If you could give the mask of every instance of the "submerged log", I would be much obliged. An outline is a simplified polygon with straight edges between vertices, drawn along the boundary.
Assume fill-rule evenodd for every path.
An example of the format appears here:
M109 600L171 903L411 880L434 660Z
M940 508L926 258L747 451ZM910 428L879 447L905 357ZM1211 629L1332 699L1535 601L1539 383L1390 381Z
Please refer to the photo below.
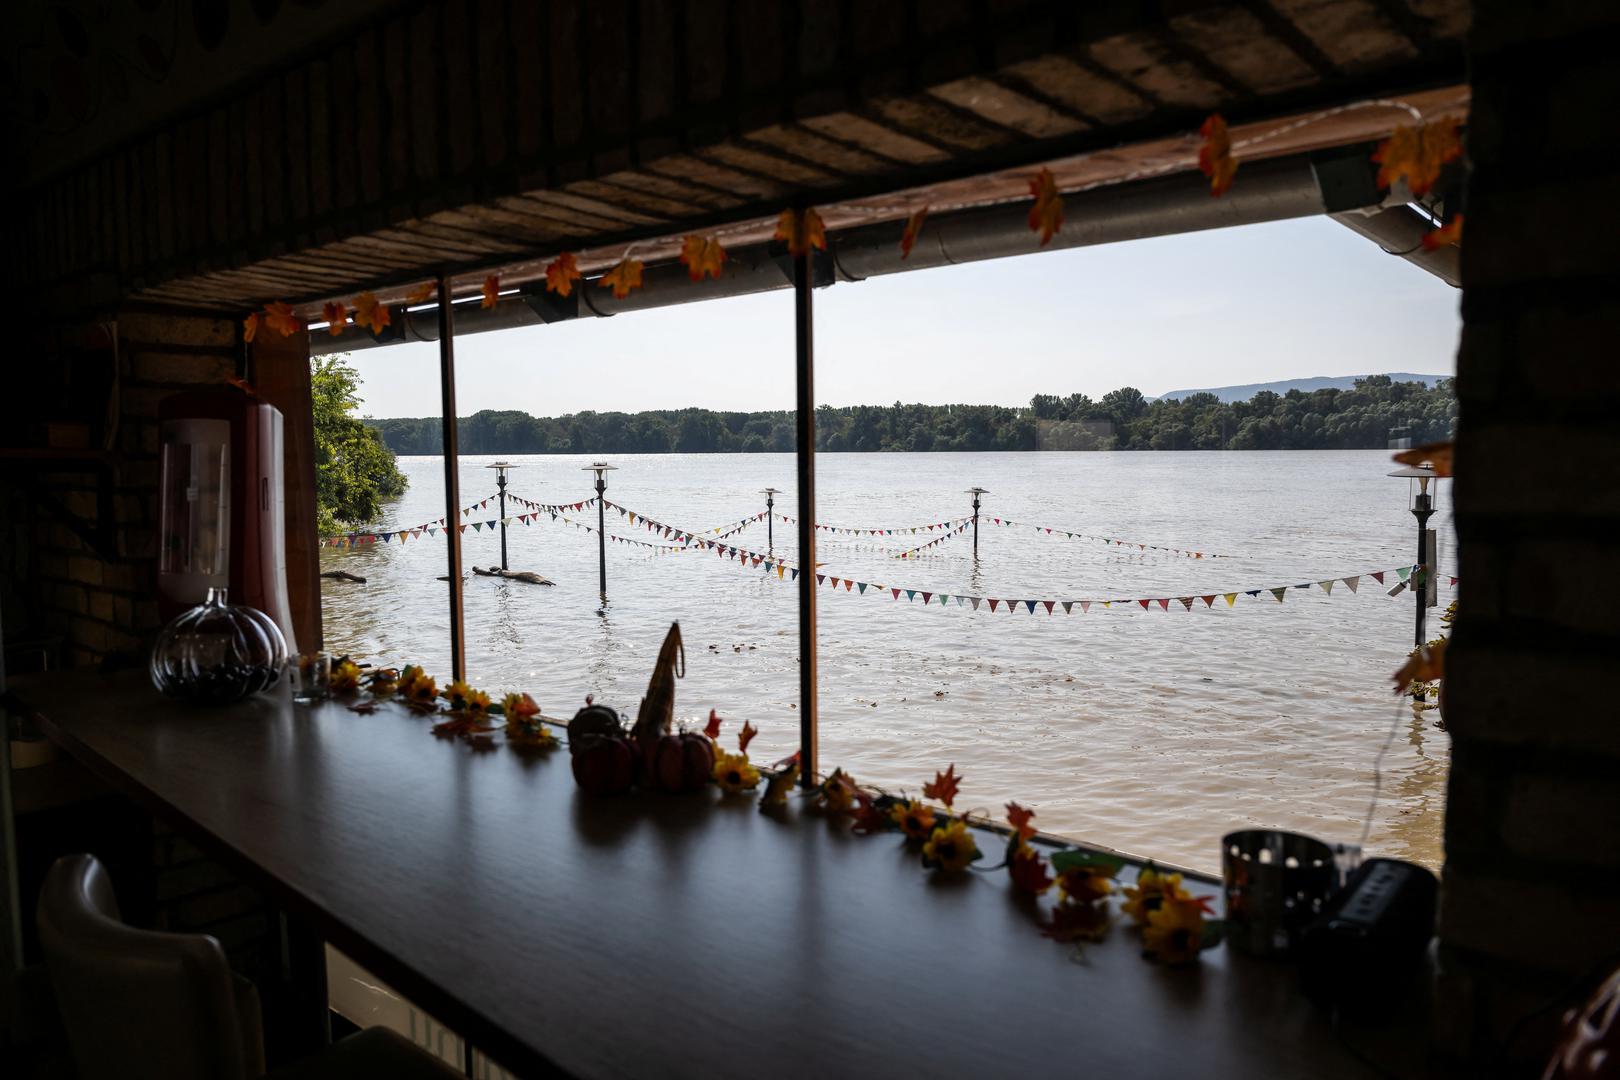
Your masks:
M474 574L481 576L493 576L540 585L554 585L554 582L535 572L505 570L494 567L486 569L474 566L470 568Z
M365 577L356 575L348 572L347 571L330 571L321 573L319 576L323 578L354 583L366 583L367 579Z

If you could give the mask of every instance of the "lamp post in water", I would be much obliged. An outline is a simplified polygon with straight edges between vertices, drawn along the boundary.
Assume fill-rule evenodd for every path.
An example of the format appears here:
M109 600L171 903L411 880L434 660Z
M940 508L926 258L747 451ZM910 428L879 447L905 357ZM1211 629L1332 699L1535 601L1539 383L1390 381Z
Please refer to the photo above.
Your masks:
M1417 521L1418 535L1417 569L1413 571L1408 584L1416 596L1415 647L1420 648L1426 643L1426 609L1437 605L1437 531L1426 527L1435 510L1434 497L1429 486L1438 479L1432 466L1426 463L1418 466L1406 466L1387 475L1409 479L1409 509Z
M780 491L772 487L768 487L761 492L767 496L767 509L768 551L774 551L773 527L774 509L774 495Z
M974 557L977 558L978 552L978 533L979 513L981 504L980 495L989 493L986 489L976 486L966 491L973 495L972 509L973 533L973 547Z
M596 475L595 489L597 494L599 525L598 529L599 543L599 586L602 599L606 601L605 544L605 492L606 486L605 471L616 471L616 467L608 463L596 462L589 466L583 467L581 471L594 471Z
M497 470L500 541L500 569L508 571L507 538L506 490L507 484L506 470L519 467L502 461L486 465L485 468Z

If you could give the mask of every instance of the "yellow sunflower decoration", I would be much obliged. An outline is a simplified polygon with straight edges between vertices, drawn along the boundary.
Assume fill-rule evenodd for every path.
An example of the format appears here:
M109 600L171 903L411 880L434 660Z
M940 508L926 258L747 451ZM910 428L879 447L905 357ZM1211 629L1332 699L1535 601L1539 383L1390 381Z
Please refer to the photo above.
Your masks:
M407 683L402 682L400 692L411 704L424 707L434 705L438 696L438 691L435 678L419 673Z
M361 668L346 656L336 662L331 669L329 679L330 689L334 691L352 691L359 687L361 675Z
M1204 935L1204 910L1202 901L1188 898L1172 898L1165 896L1157 908L1148 912L1143 932L1144 952L1165 964L1176 965L1189 963L1197 958L1202 947Z
M760 781L760 772L750 763L746 754L729 754L722 752L717 755L713 771L713 779L725 792L733 794L754 789Z
M935 828L923 848L923 863L925 867L950 872L960 872L982 855L964 821L956 820Z
M1149 863L1140 872L1134 885L1125 887L1122 891L1125 897L1120 909L1139 926L1146 925L1149 915L1167 901L1192 899L1182 886L1182 875L1178 873L1166 873Z
M855 786L853 779L841 769L837 769L819 786L816 798L817 806L826 812L836 814L847 813L854 804Z
M934 829L935 821L933 809L925 804L913 800L897 803L890 808L891 821L912 841L926 841Z

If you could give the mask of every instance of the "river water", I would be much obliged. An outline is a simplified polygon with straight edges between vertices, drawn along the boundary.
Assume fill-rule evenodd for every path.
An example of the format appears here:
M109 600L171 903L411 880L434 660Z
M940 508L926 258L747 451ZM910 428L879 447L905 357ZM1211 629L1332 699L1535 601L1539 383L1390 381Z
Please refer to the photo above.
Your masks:
M822 762L889 790L915 790L951 761L965 778L957 805L997 810L1010 798L1035 808L1044 829L1198 869L1218 870L1218 837L1235 827L1280 827L1354 843L1372 800L1375 758L1390 739L1366 851L1438 865L1448 738L1393 697L1389 677L1412 645L1413 597L1372 581L1249 597L1246 592L1410 566L1417 547L1405 482L1384 475L1393 467L1384 451L1283 452L827 454L817 457L818 521L834 525L889 529L958 519L970 513L969 486L986 487L976 559L969 530L902 561L892 554L943 533L866 538L820 533L817 556L823 574L870 583L866 592L819 589L820 739ZM509 566L553 578L554 587L469 576L465 588L469 679L484 690L528 689L549 715L568 717L588 694L633 714L670 620L681 622L689 666L677 692L677 715L699 725L711 707L761 729L750 755L765 763L797 747L797 586L790 578L701 551L669 552L610 542L607 603L598 598L597 537L545 514L508 532ZM365 585L323 581L326 647L377 662L449 671L444 535L322 552L323 569L364 575ZM777 512L794 513L795 470L791 454L620 456L608 478L608 500L684 530L710 530L764 510L763 487L778 487ZM549 505L593 496L584 456L514 457L508 492ZM389 508L378 532L421 525L445 514L438 458L400 458L411 488ZM490 458L463 457L459 474L464 506L497 491ZM499 532L468 529L463 538L466 565L498 564ZM1063 530L1230 557L1203 559L1061 535ZM1448 490L1441 490L1441 574L1455 573ZM659 544L670 543L608 510L609 534ZM753 552L768 550L763 520L724 541ZM797 566L793 525L775 522L775 551ZM1020 601L1013 612L956 602L957 595ZM1023 600L1095 600L1052 613ZM497 519L495 499L461 521ZM595 506L565 516L594 527ZM1176 597L1218 594L1186 611ZM995 517L1057 529L996 526ZM1440 605L1456 595L1441 577Z

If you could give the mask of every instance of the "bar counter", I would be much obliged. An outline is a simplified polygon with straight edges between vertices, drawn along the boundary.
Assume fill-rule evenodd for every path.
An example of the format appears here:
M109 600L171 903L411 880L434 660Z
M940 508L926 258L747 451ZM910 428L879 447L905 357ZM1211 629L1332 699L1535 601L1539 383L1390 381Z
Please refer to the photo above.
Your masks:
M1125 920L1083 953L1040 936L1034 910L1013 893L1003 872L931 877L896 835L853 836L847 824L815 816L797 793L780 816L759 813L757 798L706 794L593 799L576 792L565 748L542 754L432 737L431 720L392 703L363 715L338 702L295 708L283 688L224 710L187 707L161 698L140 671L109 676L73 671L15 679L11 695L53 740L102 779L171 823L333 944L520 1076L641 1077L852 1076L1364 1077L1371 1071L1298 991L1292 968L1214 949L1189 969L1149 963ZM1001 838L980 836L986 865L1000 860ZM1219 894L1218 882L1190 881L1194 893Z

